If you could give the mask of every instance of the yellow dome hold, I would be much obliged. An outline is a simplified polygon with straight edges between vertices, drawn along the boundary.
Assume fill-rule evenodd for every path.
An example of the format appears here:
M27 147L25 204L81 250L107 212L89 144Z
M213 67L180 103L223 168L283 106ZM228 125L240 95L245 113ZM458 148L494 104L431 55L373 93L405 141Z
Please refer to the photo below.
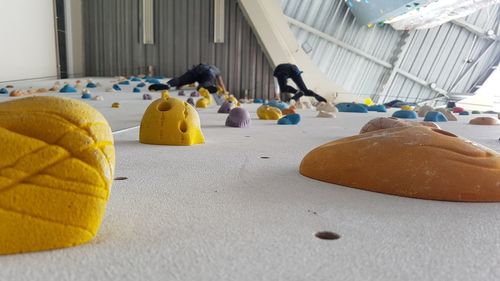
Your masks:
M196 107L199 108L207 108L209 106L210 102L207 98L201 97L203 98L198 99L196 103Z
M75 246L90 241L97 233L101 224L113 179L115 163L115 154L112 132L105 118L97 111L86 103L72 99L36 96L0 103L0 156L0 254L10 254L45 250Z
M405 105L401 107L401 110L405 110L412 111L414 108L411 106L409 105Z
M278 120L282 117L282 113L280 109L266 105L261 105L257 110L257 114L260 119L267 120Z
M370 106L374 105L374 103L372 99L371 98L367 98L364 100L364 104L368 106Z
M230 95L226 97L226 101L231 102L235 105L239 107L241 105L239 101L232 95Z
M212 95L208 90L204 88L200 88L199 90L200 96L201 96L206 99L207 99L208 104L204 107L207 107L213 104L213 99Z
M182 145L186 146L204 143L204 137L201 130L199 116L195 109L189 104L178 99L169 97L167 91L162 93L162 98L156 100L152 102L145 112L141 122L139 139L141 143L149 144L168 145Z

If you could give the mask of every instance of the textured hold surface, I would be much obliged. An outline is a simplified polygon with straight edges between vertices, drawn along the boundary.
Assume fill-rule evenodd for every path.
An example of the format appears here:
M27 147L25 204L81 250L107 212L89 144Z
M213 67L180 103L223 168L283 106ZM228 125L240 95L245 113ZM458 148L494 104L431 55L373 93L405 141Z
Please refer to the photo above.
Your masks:
M117 84L122 85L130 85L130 81L126 80L122 81L121 81Z
M437 109L438 112L440 112L444 115L445 115L448 121L456 121L458 120L456 116L451 112L443 108Z
M367 108L368 111L383 112L387 112L387 110L385 106L383 105L372 105Z
M467 111L461 111L460 113L459 111L459 115L465 115L466 116L471 114Z
M115 84L111 87L116 91L121 91L121 87L119 85Z
M0 88L0 94L7 94L10 92L5 88Z
M438 200L478 202L500 202L500 154L487 148L438 129L421 126L412 127L400 127L375 131L334 141L321 146L308 153L304 158L300 166L300 173L305 176L326 182L378 192L416 198ZM399 157L386 157L389 155L396 155Z
M77 91L78 90L74 87L68 84L66 84L61 88L60 93L76 93Z
M225 114L229 114L232 109L236 107L235 106L234 103L227 101L225 101L220 107L218 110L218 113Z
M206 105L209 106L213 104L213 99L212 95L208 90L204 88L200 88L199 91L200 96L206 99L207 99L208 104Z
M368 132L397 127L420 126L424 126L439 129L441 128L438 125L431 122L417 122L401 120L391 117L380 117L371 120L362 127L360 131L360 134Z
M83 93L81 97L83 99L91 99L92 97L92 95L88 93Z
M5 254L44 250L74 246L87 242L95 236L101 223L114 174L114 153L113 138L108 123L100 113L85 103L75 100L52 97L32 97L0 103L0 136L2 140L0 164L0 254Z
M406 110L410 111L414 109L413 106L408 105L405 105L401 106L401 108L402 110Z
M281 110L283 115L297 114L296 113L296 112L294 108L289 108Z
M332 118L336 117L336 115L330 112L320 111L317 116L317 117L322 118Z
M252 101L255 103L260 103L261 104L265 102L264 100L260 98L257 98Z
M282 111L275 107L271 107L267 105L261 105L257 110L257 114L260 119L265 120L277 120L281 118L282 116Z
M339 112L343 112L360 113L366 113L368 112L367 108L360 104L350 103L340 103L335 106L338 108Z
M392 117L406 119L417 119L417 115L415 111L407 110L400 110L393 113Z
M115 102L113 103L112 103L111 107L114 108L120 108L120 103L116 102Z
M318 111L322 111L327 112L337 113L338 111L337 107L333 104L329 102L321 102L316 106L316 110Z
M500 125L500 120L496 118L492 117L476 117L478 118L474 118L469 121L469 124L476 125Z
M267 103L268 106L279 108L281 110L288 109L289 107L289 105L284 102L275 100L272 100Z
M27 95L27 93L22 90L13 90L12 92L11 90L10 96L13 97L18 97Z
M184 90L180 90L178 93L178 96L185 96L185 94Z
M136 86L133 90L134 93L140 93L141 91L141 89L137 87Z
M196 103L196 107L199 108L207 108L210 104L210 100L206 98L202 97L203 98L198 99Z
M229 95L225 97L226 101L233 102L231 103L235 104L235 106L241 106L240 102L232 95Z
M191 91L190 97L199 97L200 96L199 92L195 91L193 91L192 93Z
M300 123L301 118L299 114L290 114L292 115L287 115L278 120L277 124L280 125L296 125L299 123Z
M86 88L97 88L97 85L96 84L92 82L88 82L86 86Z
M138 83L136 86L136 87L141 88L146 86L146 84L141 82L142 83Z
M192 106L195 106L194 99L191 97L190 97L185 101Z
M234 107L229 113L228 117L227 117L225 125L231 127L245 128L249 127L251 123L251 119L250 114L246 109L239 107Z
M189 104L178 99L169 97L168 92L164 91L160 99L153 101L146 110L141 121L139 139L141 143L165 145L181 145L186 146L204 143L204 137L201 130L199 116L196 110Z
M454 107L452 111L454 113L459 113L464 111L465 110L461 107Z
M138 77L133 77L133 76L129 78L131 80L129 81L135 82L139 82L142 80Z
M146 94L148 93L144 94L143 95L143 100L152 100L152 98L151 94Z
M418 117L425 117L428 112L434 111L434 108L430 106L426 105L425 105L421 107L420 107L414 111L417 111L418 113Z
M424 121L435 122L447 122L448 120L445 115L440 112L434 111L429 111L425 116Z

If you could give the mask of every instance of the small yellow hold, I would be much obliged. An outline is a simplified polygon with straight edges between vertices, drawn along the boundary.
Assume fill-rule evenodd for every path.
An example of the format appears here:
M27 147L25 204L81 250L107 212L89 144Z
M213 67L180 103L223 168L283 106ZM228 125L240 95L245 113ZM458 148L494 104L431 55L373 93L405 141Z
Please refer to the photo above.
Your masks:
M201 97L203 98L198 99L196 103L196 107L199 108L207 108L209 106L210 102L207 98Z
M106 207L113 179L115 163L115 155L112 132L105 118L96 110L84 102L72 99L36 96L0 103L0 156L0 254L10 254L70 247L85 243L93 239L100 227Z
M257 110L257 114L260 119L267 120L278 120L283 116L281 111L279 108L273 107L266 105L261 105Z
M412 111L413 109L413 107L409 105L405 105L401 107L401 110L405 110Z
M199 116L196 110L189 104L178 99L169 97L168 92L164 92L161 98L152 102L146 110L142 119L140 129L139 142L147 144L172 145L182 145L186 146L204 143L204 137L201 130Z
M116 102L115 102L113 103L112 103L111 107L114 108L120 108L120 103Z
M239 101L232 95L228 95L230 96L226 97L226 101L231 102L237 106L239 107L241 105Z
M370 106L374 105L374 103L371 98L367 98L364 100L364 104L368 106Z
M206 107L209 107L207 106L212 105L213 101L213 100L212 96L208 90L204 88L201 88L197 91L199 91L200 95L201 96L209 101L207 101L208 103Z

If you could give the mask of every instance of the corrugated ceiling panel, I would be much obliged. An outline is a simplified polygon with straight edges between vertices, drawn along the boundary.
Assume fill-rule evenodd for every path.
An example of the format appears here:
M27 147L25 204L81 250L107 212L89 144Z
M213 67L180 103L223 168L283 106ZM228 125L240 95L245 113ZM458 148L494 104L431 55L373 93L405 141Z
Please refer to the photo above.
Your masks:
M429 30L410 31L406 43L406 52L399 55L401 59L397 66L400 70L418 78L418 82L396 73L388 88L387 96L381 100L390 100L396 98L411 101L420 101L437 98L438 93L427 85L432 83L450 93L467 93L477 80L492 66L499 54L498 41L488 49L488 47L493 41L470 31L453 23L448 23ZM403 31L397 31L388 26L369 28L356 22L343 0L282 0L284 14L315 29L320 33L337 39L363 52L392 65L400 51ZM318 67L330 78L350 92L365 96L373 96L380 93L393 68L382 65L342 47L319 35L311 33L291 23L291 29L300 44L310 46L312 50L309 54ZM500 4L483 10L462 19L468 23L472 24L485 31L491 29L497 30L500 19Z

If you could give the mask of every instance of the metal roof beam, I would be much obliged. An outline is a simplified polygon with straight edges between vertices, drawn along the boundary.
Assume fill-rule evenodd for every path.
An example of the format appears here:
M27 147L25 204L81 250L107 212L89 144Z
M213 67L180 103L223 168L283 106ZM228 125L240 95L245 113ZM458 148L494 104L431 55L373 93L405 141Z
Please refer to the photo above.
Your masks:
M290 17L286 16L289 23L320 37L345 49L350 51L363 57L387 68L392 68L393 66L392 64L386 61L380 59L362 50L352 46L334 37L304 23Z

